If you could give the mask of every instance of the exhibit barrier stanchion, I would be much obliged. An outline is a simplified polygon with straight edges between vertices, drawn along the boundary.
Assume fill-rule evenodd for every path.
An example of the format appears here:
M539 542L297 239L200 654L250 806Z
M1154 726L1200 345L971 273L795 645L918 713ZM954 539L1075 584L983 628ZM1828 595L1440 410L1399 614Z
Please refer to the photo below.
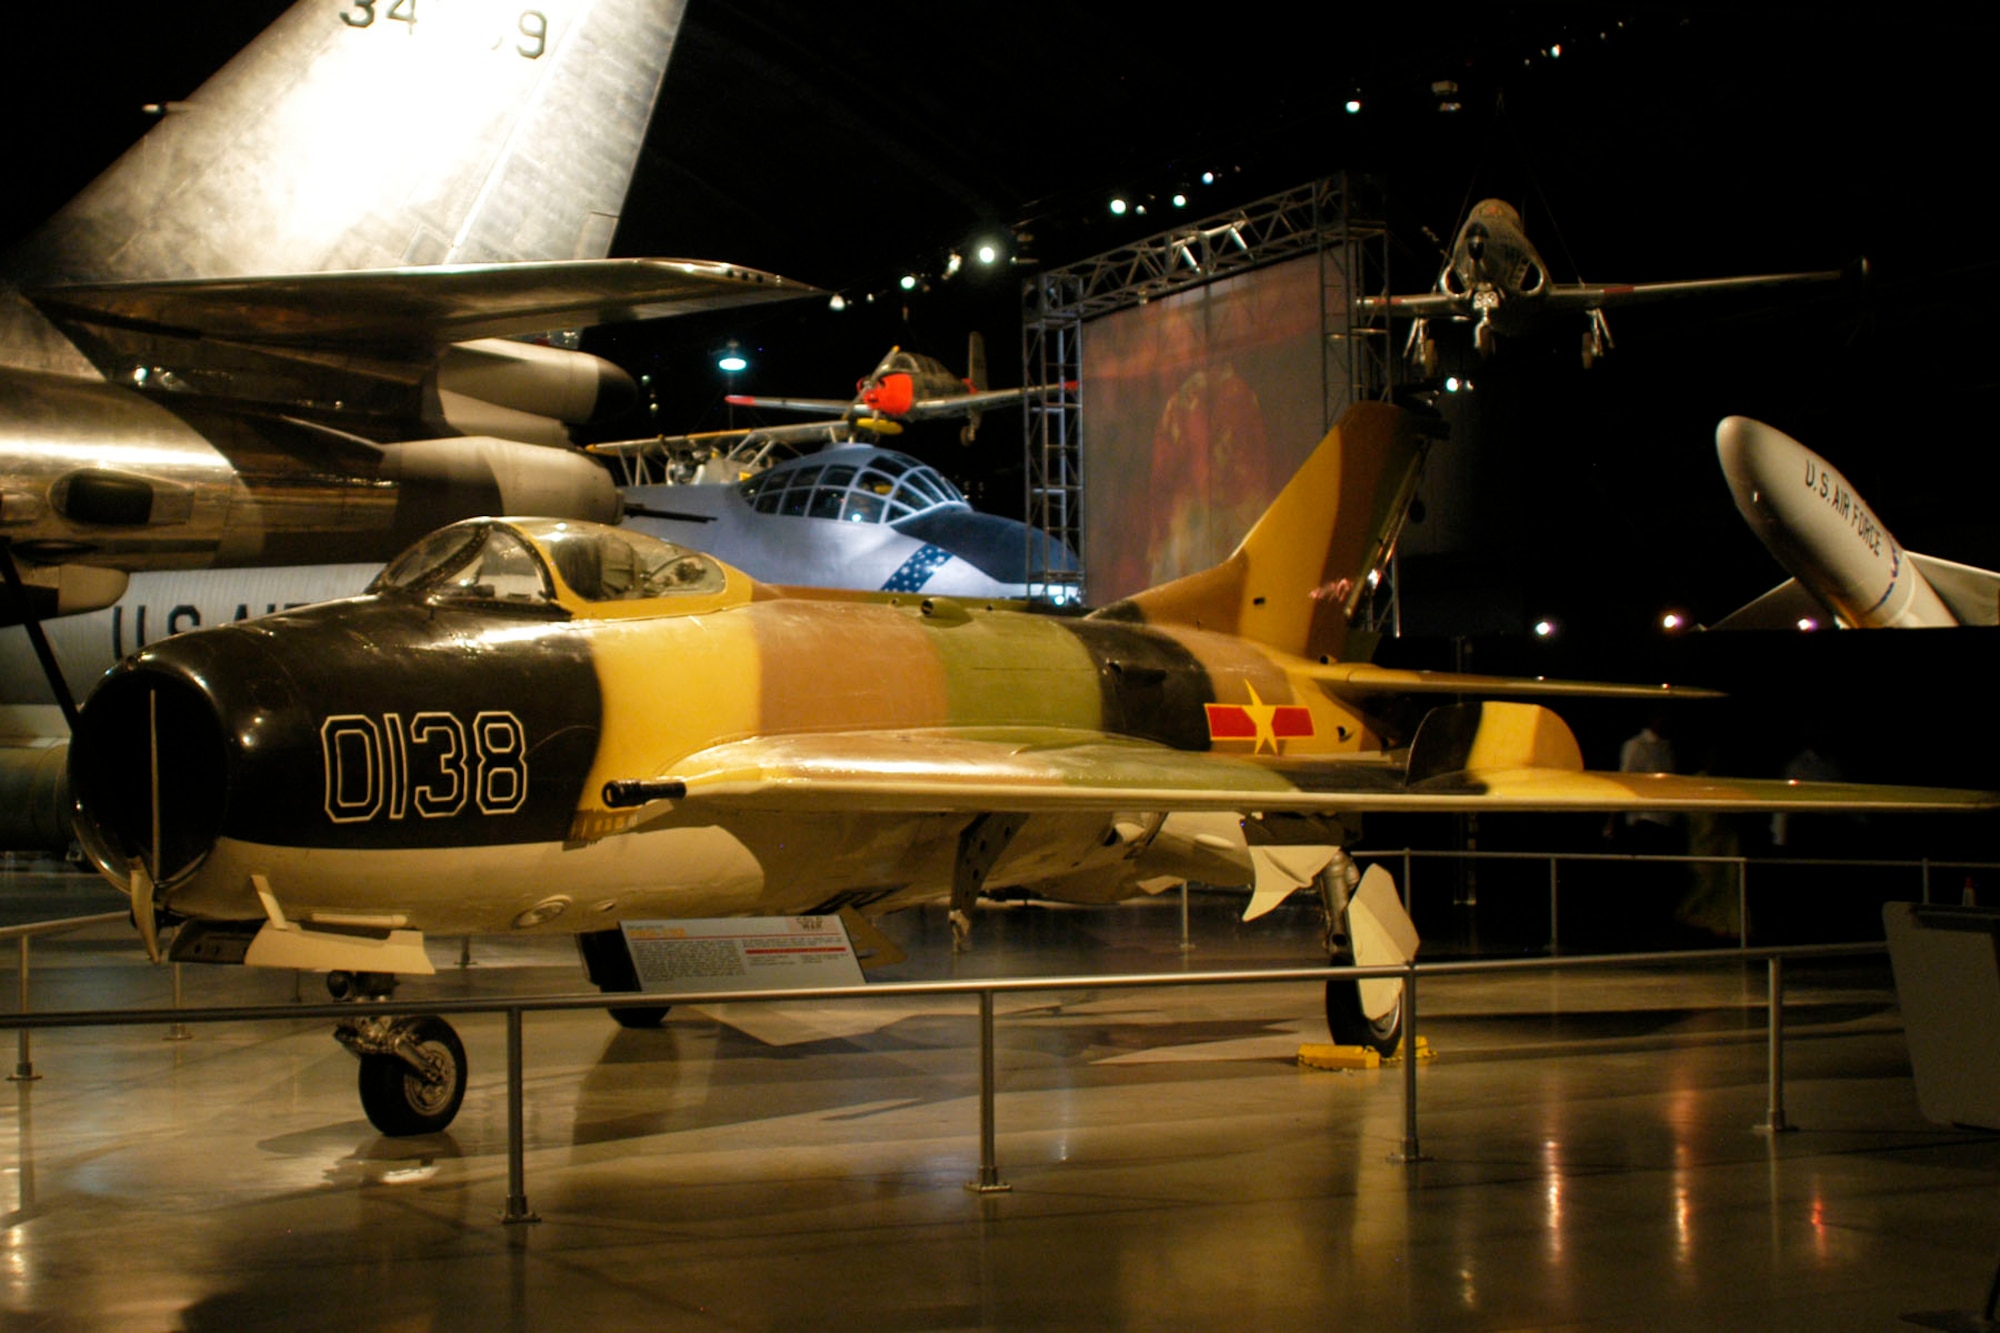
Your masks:
M182 964L177 962L171 965L172 983L172 1006L177 1011L183 1008L183 985ZM184 1023L177 1021L170 1025L162 1040L171 1042L192 1041L192 1033Z
M1747 857L1737 857L1739 909L1739 948L1747 949L1749 945L1749 922L1747 892Z
M1548 865L1549 879L1549 907L1550 927L1548 949L1551 954L1559 951L1558 858L1551 854Z
M30 936L23 934L18 941L18 981L19 1011L24 1014L30 1012ZM31 1082L41 1078L33 1069L31 1050L31 1036L29 1028L21 1028L17 1035L17 1061L14 1072L9 1076L9 1081Z
M1406 969L1403 981L1402 1010L1402 1055L1404 1070L1405 1131L1401 1149L1390 1157L1391 1163L1410 1164L1428 1160L1421 1152L1419 1136L1416 1069L1417 1065L1417 1031L1416 966L1413 958Z
M1920 870L1921 878L1921 901L1923 905L1930 905L1932 901L1931 892L1930 861L1926 858L1922 858ZM1996 1281L2000 1281L2000 1275L1996 1275Z
M506 1009L508 1156L509 1195L501 1221L508 1224L540 1222L540 1218L529 1209L525 1193L522 1027L523 1011L516 1006Z
M1192 953L1195 948L1190 936L1189 890L1187 881L1183 880L1180 887L1180 922L1181 938L1179 948L1183 954Z
M1769 1034L1767 1112L1765 1122L1757 1127L1761 1131L1775 1134L1792 1131L1797 1127L1787 1122L1784 1106L1783 1029L1783 958L1776 956L1767 959L1768 995L1768 1030Z
M978 1179L966 1183L966 1188L974 1193L987 1194L1007 1192L1012 1187L1000 1180L996 1157L995 1108L994 993L989 988L979 991L980 1021L980 1148L981 1158Z

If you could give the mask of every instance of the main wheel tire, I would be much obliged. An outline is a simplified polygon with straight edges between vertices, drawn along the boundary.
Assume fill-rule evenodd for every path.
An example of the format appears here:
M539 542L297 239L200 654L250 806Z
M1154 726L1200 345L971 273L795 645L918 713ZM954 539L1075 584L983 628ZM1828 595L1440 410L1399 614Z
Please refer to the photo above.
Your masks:
M623 1028L638 1030L657 1029L672 1008L668 1005L652 1006L634 1006L613 1008L608 1011L616 1023Z
M410 1039L442 1068L443 1078L433 1085L404 1060L392 1054L364 1055L360 1061L359 1088L361 1102L368 1119L384 1136L398 1137L442 1131L452 1122L462 1103L467 1082L467 1065L463 1045L454 1029L441 1018L424 1014L410 1020Z
M1372 1020L1364 1013L1360 1003L1358 983L1337 978L1326 981L1324 1009L1334 1044L1370 1047L1384 1057L1392 1056L1400 1045L1403 1023L1403 1004L1400 992L1394 1009L1381 1019ZM1335 960L1336 965L1344 965L1348 960Z

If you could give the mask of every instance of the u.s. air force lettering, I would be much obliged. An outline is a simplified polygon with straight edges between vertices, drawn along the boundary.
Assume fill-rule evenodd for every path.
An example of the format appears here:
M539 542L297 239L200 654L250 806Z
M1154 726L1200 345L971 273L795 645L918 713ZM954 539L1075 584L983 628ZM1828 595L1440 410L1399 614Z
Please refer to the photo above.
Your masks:
M357 823L382 818L399 821L413 814L426 819L453 817L465 810L469 799L482 816L508 815L520 810L526 799L528 776L524 727L515 714L501 709L476 712L470 726L449 711L422 711L405 720L399 713L333 715L324 719L319 729L325 773L325 812L334 823Z

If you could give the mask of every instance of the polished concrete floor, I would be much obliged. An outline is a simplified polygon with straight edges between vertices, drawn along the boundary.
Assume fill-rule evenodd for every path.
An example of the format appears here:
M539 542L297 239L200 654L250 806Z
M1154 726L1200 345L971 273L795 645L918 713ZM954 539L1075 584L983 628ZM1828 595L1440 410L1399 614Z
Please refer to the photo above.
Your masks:
M1886 963L1790 968L1787 1109L1797 1133L1764 1135L1763 969L1737 966L1437 979L1423 993L1423 1028L1439 1054L1419 1067L1422 1163L1394 1163L1405 1129L1401 1070L1329 1073L1299 1068L1297 1046L1326 1038L1314 987L1288 985L1003 996L999 1003L998 1162L1012 1193L979 1198L962 1187L978 1168L976 1013L967 999L678 1008L659 1032L623 1032L597 1012L527 1017L527 1199L542 1221L507 1227L503 1031L499 1018L462 1018L474 1082L449 1134L393 1141L374 1134L355 1102L355 1063L315 1021L198 1026L180 1043L154 1027L38 1033L32 1057L42 1080L0 1088L0 1329L954 1329L959 1328L1888 1329L1906 1312L1978 1305L2000 1244L2000 1138L1930 1125L1919 1116ZM1312 914L1286 909L1246 927L1222 898L1195 897L1193 955L1182 956L1175 900L1099 911L1012 907L981 913L974 953L954 960L942 916L913 913L890 923L912 953L898 977L1157 970L1313 962ZM36 1009L164 1003L169 974L144 964L127 929L104 929L34 946ZM429 992L441 997L574 991L581 981L566 948L479 941L465 970L446 941ZM0 866L8 920L115 908L90 882ZM292 1000L292 976L188 968L188 1004Z

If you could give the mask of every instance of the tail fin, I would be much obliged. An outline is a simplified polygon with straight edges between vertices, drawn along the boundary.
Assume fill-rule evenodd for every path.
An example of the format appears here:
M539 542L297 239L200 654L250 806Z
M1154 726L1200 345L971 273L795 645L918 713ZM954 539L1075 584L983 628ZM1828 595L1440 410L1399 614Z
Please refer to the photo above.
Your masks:
M36 233L17 255L13 277L24 285L249 276L421 265L602 258L609 246L680 22L684 0L453 0L447 5L398 0L300 0Z
M1133 595L1096 613L1104 617L1189 626L1242 636L1278 650L1312 659L1335 659L1345 642L1349 618L1366 591L1366 578L1391 551L1420 476L1428 441L1424 423L1407 412L1378 402L1351 406L1300 468L1224 563Z

